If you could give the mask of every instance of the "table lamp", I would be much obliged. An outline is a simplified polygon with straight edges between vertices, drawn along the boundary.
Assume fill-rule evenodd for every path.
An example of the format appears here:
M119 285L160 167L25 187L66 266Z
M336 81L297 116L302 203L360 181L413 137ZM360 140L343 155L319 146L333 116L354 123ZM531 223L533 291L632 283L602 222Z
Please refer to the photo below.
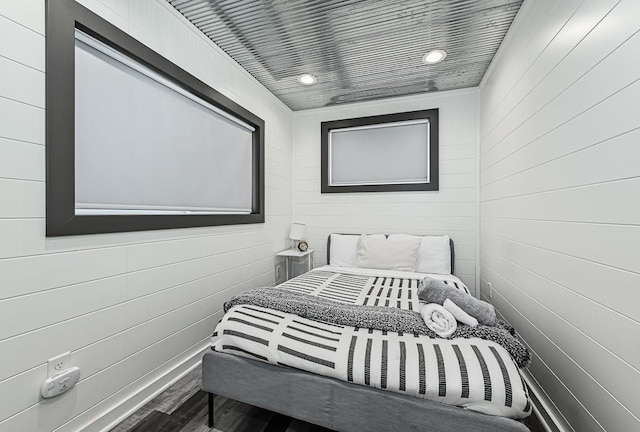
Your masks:
M296 249L299 242L305 239L306 235L306 224L298 223L293 223L291 227L289 238L293 240L292 249Z

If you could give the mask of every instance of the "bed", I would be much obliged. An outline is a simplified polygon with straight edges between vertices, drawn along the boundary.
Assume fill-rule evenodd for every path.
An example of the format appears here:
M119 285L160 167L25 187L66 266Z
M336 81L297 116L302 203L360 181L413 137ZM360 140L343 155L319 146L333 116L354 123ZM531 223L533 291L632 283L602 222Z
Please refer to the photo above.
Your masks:
M358 326L341 325L270 308L270 303L232 304L217 327L212 339L212 349L202 357L203 389L209 393L209 424L213 426L213 393L339 431L352 432L365 430L424 431L528 431L519 420L532 413L527 389L512 358L513 354L497 343L476 338L435 339L415 332L394 332ZM352 267L354 238L345 254L345 239L334 234L328 240L328 262L333 265L319 268L291 280L266 293L290 296L309 295L348 305L384 306L395 311L411 311L420 308L416 293L419 282L427 273ZM429 274L460 290L467 290L461 280L451 274ZM453 270L453 243L447 238L448 255L443 272Z

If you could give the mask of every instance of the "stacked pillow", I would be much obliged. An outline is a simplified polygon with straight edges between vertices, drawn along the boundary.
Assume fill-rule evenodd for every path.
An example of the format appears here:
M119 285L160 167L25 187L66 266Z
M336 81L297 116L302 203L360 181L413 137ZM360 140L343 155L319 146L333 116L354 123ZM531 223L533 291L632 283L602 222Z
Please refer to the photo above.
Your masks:
M451 274L451 253L449 236L417 236L402 234L392 234L387 238L384 234L364 235L353 235L331 234L330 257L330 265L346 267L358 267L391 270L399 270L424 273L439 274Z
M391 241L405 241L408 239L418 239L421 241L416 262L416 266L415 271L420 273L443 274L451 274L451 256L450 239L448 235L438 236L427 236L421 237L404 234L392 234L387 239Z
M330 265L344 267L355 267L355 263L357 258L358 242L360 238L360 235L331 234L330 255ZM367 237L385 240L385 234L376 234L367 236Z
M380 239L364 235L358 240L357 257L355 264L356 267L376 269L405 271L410 272L415 272L417 254L421 243L420 238L392 241L385 238Z

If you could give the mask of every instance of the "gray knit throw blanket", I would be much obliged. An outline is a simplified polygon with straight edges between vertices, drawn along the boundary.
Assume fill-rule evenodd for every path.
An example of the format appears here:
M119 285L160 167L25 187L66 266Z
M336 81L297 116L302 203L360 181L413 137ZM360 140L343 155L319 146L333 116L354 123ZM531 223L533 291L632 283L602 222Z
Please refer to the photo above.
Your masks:
M241 293L224 304L225 313L234 306L244 304L263 307L287 313L291 313L306 318L340 325L394 332L415 333L427 336L434 339L440 337L427 327L419 312L396 308L347 304L306 294L290 291L280 288L257 288ZM495 342L505 348L519 367L525 367L530 364L531 358L529 351L515 336L515 330L503 322L499 321L496 326L479 325L473 328L463 324L459 323L455 332L447 339L458 338L472 338L476 337Z

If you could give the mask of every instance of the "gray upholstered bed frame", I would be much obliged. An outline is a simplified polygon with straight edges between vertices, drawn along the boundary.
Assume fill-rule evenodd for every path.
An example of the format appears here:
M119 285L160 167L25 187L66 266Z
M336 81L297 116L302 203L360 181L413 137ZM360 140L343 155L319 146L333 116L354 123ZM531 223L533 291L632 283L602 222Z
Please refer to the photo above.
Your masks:
M202 365L202 388L209 393L209 426L213 427L213 393L338 431L349 432L383 431L388 432L414 431L427 432L465 432L469 431L506 432L528 432L528 428L521 422L506 418L488 415L423 399L341 381L291 368L287 368L229 354L210 351L204 355Z
M528 432L528 428L521 422L506 418L488 415L436 402L346 382L296 369L283 367L225 353L207 351L202 360L202 389L209 392L209 426L213 428L213 395L216 394L338 431L343 432L383 431L388 432L413 431L428 432L461 432L470 431L505 432ZM453 242L451 242L453 270Z

